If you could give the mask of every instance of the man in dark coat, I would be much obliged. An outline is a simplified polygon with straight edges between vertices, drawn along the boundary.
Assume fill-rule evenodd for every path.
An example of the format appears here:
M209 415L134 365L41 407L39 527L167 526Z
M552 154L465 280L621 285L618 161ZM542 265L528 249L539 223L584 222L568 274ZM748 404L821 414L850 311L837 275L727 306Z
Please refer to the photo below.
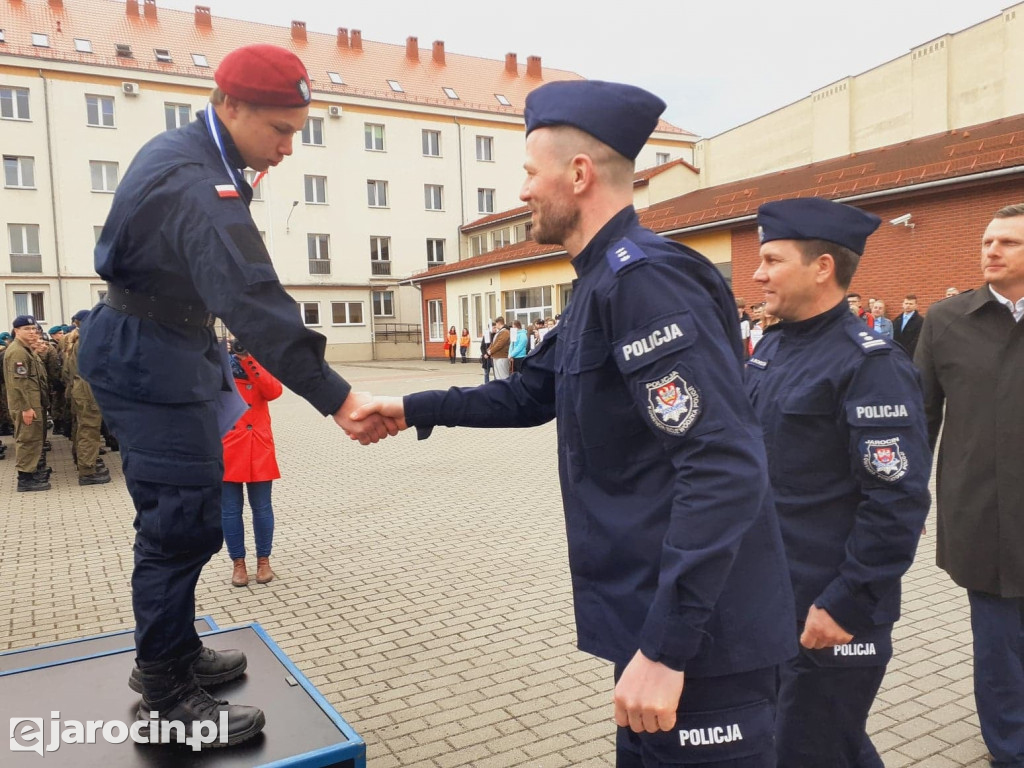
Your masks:
M925 320L915 360L922 373L930 442L935 445L942 427L937 474L937 563L969 594L974 642L975 696L982 734L996 766L1024 767L1024 513L1024 478L1020 452L1024 441L1024 321L1024 203L1000 209L983 235L981 262L985 283L978 289L952 296L934 305Z
M921 331L923 319L917 310L917 297L913 294L907 294L903 301L903 313L893 319L893 340L907 351L908 355L913 358Z

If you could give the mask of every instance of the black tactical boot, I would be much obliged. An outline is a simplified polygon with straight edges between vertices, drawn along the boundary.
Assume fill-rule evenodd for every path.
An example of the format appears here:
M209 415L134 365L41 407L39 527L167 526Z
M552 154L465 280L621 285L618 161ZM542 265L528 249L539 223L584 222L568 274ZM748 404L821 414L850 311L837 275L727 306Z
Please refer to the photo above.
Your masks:
M78 485L83 486L98 484L103 484L111 482L111 478L109 472L105 473L96 472L91 474L78 476Z
M48 482L52 473L52 468L43 466L45 467L37 469L32 475L34 479L40 482Z
M38 480L33 473L18 471L18 483L17 492L42 491L50 490L51 486L47 479Z
M145 692L136 716L138 720L149 720L152 712L158 713L160 723L178 721L184 724L187 736L192 723L196 721L212 722L219 727L221 714L226 713L227 737L218 732L213 742L203 745L210 748L237 745L259 734L265 725L265 715L259 708L230 704L212 697L200 687L192 671L191 654L190 658L150 666L139 674Z
M198 683L205 689L229 682L241 676L247 668L247 659L242 651L233 649L219 651L203 646L192 666L192 670ZM129 679L129 686L134 692L143 693L142 673L137 665L133 669Z

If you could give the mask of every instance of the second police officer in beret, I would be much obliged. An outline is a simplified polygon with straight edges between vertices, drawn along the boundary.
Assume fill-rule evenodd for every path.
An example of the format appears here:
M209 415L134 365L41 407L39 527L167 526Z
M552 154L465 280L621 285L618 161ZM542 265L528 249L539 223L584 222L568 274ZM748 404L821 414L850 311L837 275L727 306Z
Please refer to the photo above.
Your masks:
M764 427L769 469L796 599L800 653L781 668L776 741L780 768L879 768L883 765L865 730L868 714L892 653L891 631L900 614L900 579L911 564L929 506L928 483L931 463L918 373L903 351L869 329L849 311L845 295L869 235L879 226L878 216L817 197L765 203L758 211L761 262L753 278L765 290L766 312L783 320L767 330L746 366L748 391Z
M522 373L481 387L419 393L362 407L360 413L383 412L428 435L432 426L533 426L557 417L559 462L579 648L615 663L618 767L692 766L774 767L773 724L777 665L796 653L793 606L777 520L772 505L760 428L742 388L742 352L733 297L718 270L705 258L640 226L632 204L634 162L666 105L655 96L627 85L588 81L551 83L534 90L526 100L526 179L520 196L532 211L534 240L566 247L578 276L569 306L532 354Z
M251 45L229 53L217 68L211 103L191 125L156 136L138 152L118 188L94 254L96 270L108 283L107 294L83 326L79 355L79 373L90 384L109 427L120 443L125 479L136 509L135 563L132 586L137 662L129 683L144 696L137 716L144 720L155 710L166 720L217 720L226 710L230 745L259 734L266 718L260 709L220 703L204 689L240 676L247 666L240 651L216 652L203 646L194 628L194 592L202 568L222 545L220 490L223 473L221 434L239 418L243 405L234 388L226 353L213 334L213 317L219 317L281 381L360 440L371 443L388 433L383 421L356 427L344 415L362 400L324 361L325 338L303 326L296 303L284 291L248 209L253 192L240 169L264 171L292 153L292 137L304 127L310 100L310 82L303 63L289 51L270 45Z

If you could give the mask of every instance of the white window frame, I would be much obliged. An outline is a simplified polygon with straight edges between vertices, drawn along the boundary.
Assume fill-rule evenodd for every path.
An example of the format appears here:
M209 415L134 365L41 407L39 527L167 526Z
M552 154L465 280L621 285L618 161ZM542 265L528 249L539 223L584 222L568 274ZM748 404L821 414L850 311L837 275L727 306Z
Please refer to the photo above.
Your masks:
M492 246L492 250L508 246L512 243L511 236L511 232L509 227L497 228L491 232Z
M307 174L304 177L304 185L305 203L315 205L326 205L328 201L327 198L327 176Z
M324 122L323 118L308 116L302 130L302 143L307 146L324 146Z
M441 87L446 97L453 100L460 100L459 96L457 92L454 88L448 87Z
M481 234L470 236L470 256L473 257L481 255L490 251L489 237L486 232Z
M35 189L34 157L25 156L3 155L4 173L4 187L10 189Z
M388 208L388 182L385 180L377 180L369 179L367 182L367 193L368 207L375 208Z
M327 73L331 82L332 83L338 85L344 85L344 81L340 73L332 71L328 71Z
M431 184L424 184L425 204L425 210L432 211L444 211L444 205L443 185Z
M392 91L398 93L404 93L404 90L400 83L395 80L389 79L385 82L387 82Z
M98 193L115 193L119 180L119 163L110 161L101 161L89 160L91 183L91 191ZM97 186L97 180L100 180L100 187Z
M445 257L444 253L446 245L445 238L426 238L427 260L428 265L445 263ZM438 250L440 250L440 258L438 258Z
M374 317L395 317L394 306L394 290L381 290L372 292L372 300L373 304L372 309Z
M29 88L0 87L0 119L30 121L30 116ZM4 107L8 107L5 114Z
M39 237L40 233L39 224L9 223L8 229L9 254L14 255L40 255ZM34 251L32 247L32 238L29 233L34 233ZM17 243L15 236L17 232Z
M441 133L439 130L427 129L422 129L422 148L424 157L441 157Z
M476 135L476 160L482 162L494 162L494 141L492 136Z
M168 49L154 49L154 54L156 61L164 63L171 63L173 60L171 55Z
M478 213L490 214L495 212L495 189L491 188L478 188Z
M331 301L332 322L332 326L364 326L366 323L363 302L359 301ZM344 312L345 320L341 322L336 321L335 310L340 307L344 307ZM352 307L359 306L359 320L353 320Z
M386 148L385 137L386 133L384 124L368 122L364 124L364 147L366 151L377 152L385 152Z
M330 235L327 233L307 233L307 252L308 260L313 261L330 261Z
M496 93L494 94L496 99L500 105L508 107L512 107L511 103L505 95Z
M391 236L370 236L370 261L390 262L390 256Z
M664 152L656 152L656 166L664 165L671 161L670 153Z
M91 127L110 128L115 128L114 105L114 98L110 96L105 96L94 94L86 94L87 116L87 125ZM95 110L95 123L93 120L93 113ZM109 106L109 110L105 109Z
M299 301L300 318L306 327L318 327L322 325L320 310L320 301ZM313 309L316 314L316 320L311 322L307 318L307 310Z
M192 119L192 105L174 102L164 102L164 113L166 130L173 130L189 124Z
M428 335L429 341L436 342L444 341L446 332L445 321L443 310L443 300L439 299L427 300L428 316Z
M83 53L94 53L90 39L80 38L74 38L74 45L76 52Z
M44 318L46 299L46 291L13 291L12 295L14 310L16 314L31 314L41 324L45 325L48 321Z
M262 201L263 199L262 184L255 186L254 185L258 172L251 169L245 169L243 172L247 183L249 184L253 191L252 201Z
M102 225L94 225L93 228L94 241L94 245L98 243L102 235L103 227Z
M31 33L32 45L36 47L50 47L49 42L48 35L44 33Z
M208 68L209 64L207 58L204 54L190 53L193 63L193 65L197 67Z

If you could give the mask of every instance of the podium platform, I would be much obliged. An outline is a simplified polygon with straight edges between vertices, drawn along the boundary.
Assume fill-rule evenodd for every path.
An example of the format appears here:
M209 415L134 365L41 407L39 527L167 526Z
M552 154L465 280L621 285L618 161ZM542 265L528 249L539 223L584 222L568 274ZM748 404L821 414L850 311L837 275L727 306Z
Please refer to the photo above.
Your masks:
M121 743L109 743L97 732L94 744L61 743L53 731L62 732L69 721L115 721L132 725L140 698L127 687L127 678L135 659L131 633L114 633L0 655L0 723L11 722L10 744L0 746L0 765L16 768L38 766L57 768L365 768L365 742L310 683L257 623L221 630L201 619L208 631L203 631L203 643L215 649L239 648L247 654L248 668L244 677L213 689L215 697L262 708L268 721L262 734L240 746L192 750L189 746L137 744L127 738ZM39 728L15 742L15 722L32 719Z

